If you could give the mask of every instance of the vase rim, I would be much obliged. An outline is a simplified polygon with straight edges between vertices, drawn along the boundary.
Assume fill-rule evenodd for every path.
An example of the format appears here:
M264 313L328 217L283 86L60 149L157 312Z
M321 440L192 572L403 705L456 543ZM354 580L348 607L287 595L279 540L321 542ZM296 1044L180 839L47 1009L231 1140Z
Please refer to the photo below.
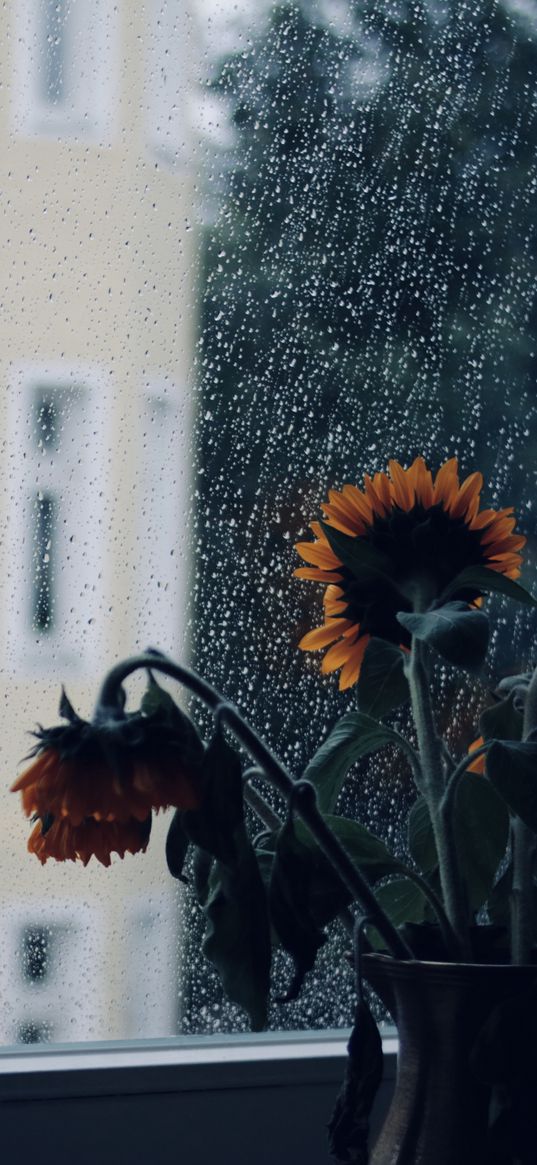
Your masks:
M537 977L537 965L533 964L516 965L509 963L446 962L438 960L423 960L417 959L401 960L380 952L369 952L363 955L364 969L367 978L366 968L374 963L386 970L399 974L414 975L422 970L433 975L451 975L455 977L462 975L477 976L486 971L499 976L508 974L531 975Z

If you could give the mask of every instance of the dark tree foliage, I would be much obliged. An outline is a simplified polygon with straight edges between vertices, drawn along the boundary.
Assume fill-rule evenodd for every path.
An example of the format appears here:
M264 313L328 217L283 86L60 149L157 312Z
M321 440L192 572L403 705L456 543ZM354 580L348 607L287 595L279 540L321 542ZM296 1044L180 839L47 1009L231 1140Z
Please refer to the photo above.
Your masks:
M537 26L516 7L490 0L424 5L415 0L347 5L346 19L332 22L311 2L276 6L251 47L221 63L216 84L226 98L235 136L234 156L225 170L217 219L207 232L200 370L198 525L199 549L195 620L198 661L244 707L252 707L259 727L303 764L342 698L295 649L299 636L320 615L318 588L292 582L292 541L316 514L327 489L382 467L392 455L405 462L424 451L433 465L458 452L463 472L483 469L491 503L522 505L534 493L537 233L534 192L537 187ZM288 712L300 682L302 710Z

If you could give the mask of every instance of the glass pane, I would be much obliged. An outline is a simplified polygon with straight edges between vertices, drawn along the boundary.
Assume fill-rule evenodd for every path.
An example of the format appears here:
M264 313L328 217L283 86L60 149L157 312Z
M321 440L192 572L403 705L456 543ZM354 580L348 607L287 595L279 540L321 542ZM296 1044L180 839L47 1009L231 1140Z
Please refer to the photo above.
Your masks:
M407 466L421 453L433 469L457 455L462 475L483 472L483 506L514 506L524 536L524 582L535 577L535 472L537 55L533 14L523 6L479 0L471 9L406 0L226 4L136 0L122 5L10 1L3 8L4 41L14 45L8 120L3 123L3 409L4 537L0 550L0 621L4 690L4 844L1 849L0 992L10 1003L0 1020L3 1044L248 1030L244 1013L226 1003L216 974L200 952L201 916L188 887L170 877L163 852L170 814L157 815L147 851L102 865L48 861L43 867L25 850L29 828L8 788L33 744L32 726L55 724L62 683L79 715L90 718L102 676L117 660L150 645L192 663L240 709L298 776L339 715L356 707L355 687L340 692L337 674L321 674L321 655L298 651L300 637L322 622L322 585L294 578L296 541L307 538L329 492L385 469L391 457ZM274 1028L346 1026L354 1006L348 935L336 922L298 1001L270 1008ZM405 852L403 818L414 792L405 766L389 751L354 766L339 806ZM536 617L495 600L492 647L486 681L528 665ZM446 671L440 683L441 718L455 753L475 737L482 690ZM277 951L278 995L289 987L291 966ZM143 676L128 685L134 709L145 684ZM193 706L208 739L210 719ZM275 812L284 806L264 789Z

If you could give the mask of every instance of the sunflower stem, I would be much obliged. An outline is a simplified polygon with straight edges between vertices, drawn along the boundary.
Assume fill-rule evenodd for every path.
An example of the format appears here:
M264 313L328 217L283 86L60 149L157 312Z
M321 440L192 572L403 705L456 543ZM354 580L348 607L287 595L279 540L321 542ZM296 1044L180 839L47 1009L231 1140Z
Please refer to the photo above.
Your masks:
M260 820L271 832L276 832L282 827L283 823L281 819L261 794L246 780L244 784L244 799ZM254 776L262 778L264 774L261 769L256 766L253 770L249 770L248 776Z
M440 880L445 911L455 938L459 954L466 959L471 958L468 922L468 911L463 884L457 860L456 842L454 830L454 817L452 812L444 813L442 807L445 791L445 784L442 747L436 729L430 696L430 689L427 665L427 647L413 637L411 651L406 668L423 775L423 791L429 810L438 858Z
M96 706L95 719L99 720L116 712L122 684L134 671L150 668L169 676L187 687L217 714L221 723L225 722L248 752L270 782L297 811L353 898L368 915L394 957L403 960L413 958L411 951L378 903L368 883L326 823L317 806L315 789L308 781L295 781L236 708L227 702L214 687L192 670L160 654L149 651L123 661L115 666L104 679Z

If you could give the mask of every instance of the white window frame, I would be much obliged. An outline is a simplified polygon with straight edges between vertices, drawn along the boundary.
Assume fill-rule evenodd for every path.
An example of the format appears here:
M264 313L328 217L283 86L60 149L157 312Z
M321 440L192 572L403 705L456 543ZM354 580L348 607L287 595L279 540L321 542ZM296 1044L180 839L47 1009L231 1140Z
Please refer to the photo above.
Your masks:
M58 103L48 102L42 97L39 58L42 18L41 0L18 0L13 6L13 74L11 120L14 133L26 136L40 136L58 139L77 138L108 144L115 135L119 97L119 5L103 0L70 0L73 22L74 39L77 45L70 69L73 88L72 97Z

